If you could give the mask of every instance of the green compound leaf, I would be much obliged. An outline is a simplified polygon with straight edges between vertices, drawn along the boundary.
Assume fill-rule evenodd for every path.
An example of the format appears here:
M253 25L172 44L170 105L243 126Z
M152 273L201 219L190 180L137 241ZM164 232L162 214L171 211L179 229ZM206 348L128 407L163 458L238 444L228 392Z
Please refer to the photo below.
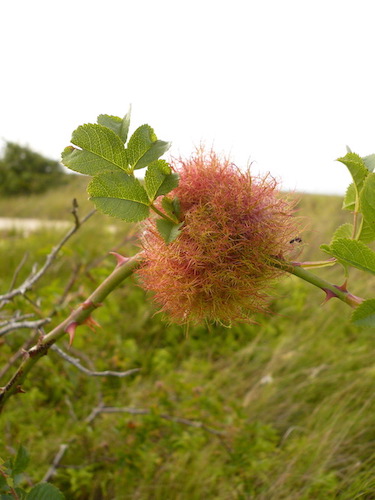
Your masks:
M158 160L151 163L148 168L145 175L145 187L150 200L152 201L159 196L167 194L178 185L179 178L177 174L172 172L171 168L165 160Z
M322 249L339 260L342 264L351 266L375 275L375 252L368 247L361 241L357 241L346 238L341 238L332 242L331 246L322 245Z
M331 251L331 246L334 241L341 238L346 238L351 239L353 234L353 224L349 223L345 223L338 227L334 233L332 237L331 241L329 245L323 243L320 247L321 250L330 255L333 256L332 252Z
M129 163L135 169L136 164L149 149L152 145L157 139L157 137L153 129L149 125L145 124L137 128L136 130L130 138L127 148L127 152Z
M73 132L71 142L80 149L69 147L64 150L62 160L67 167L84 174L89 175L94 175L106 171L113 171L119 169L128 171L128 163L125 149L120 138L114 132L108 128L98 124L86 124L79 127Z
M62 163L67 167L82 174L91 176L108 171L116 171L118 167L90 152L78 149L68 145L64 150L62 154Z
M344 199L342 209L351 211L355 211L355 207L357 194L356 189L354 183L351 183L347 189Z
M156 224L159 233L167 244L173 242L180 234L183 223L176 224L172 222L165 219L157 219Z
M155 198L158 190L165 180L167 176L171 174L172 170L168 164L165 160L157 160L149 165L145 175L145 186L148 196L152 202Z
M368 327L375 327L375 299L370 299L365 301L359 306L355 310L352 316L352 321L355 325L359 326Z
M164 181L160 186L156 194L155 198L159 197L159 196L167 194L171 191L178 186L179 180L179 176L177 173L173 172L171 174L167 175Z
M352 176L357 192L358 193L361 191L364 181L369 172L369 171L364 162L362 158L355 153L349 152L343 157L337 160L341 162L346 165L348 169Z
M107 172L93 178L88 187L88 192L97 209L103 213L130 222L136 222L144 219L149 216L149 200L146 191L135 177L122 172Z
M26 495L26 500L65 500L65 497L60 490L59 490L53 485L49 483L41 483L33 487L31 491Z
M135 131L129 140L127 150L128 160L133 170L143 168L161 157L170 147L170 143L168 142L158 140L152 128L148 125L142 125Z
M360 209L362 213L366 227L367 233L368 235L375 234L375 173L370 173L365 180L362 190L360 194Z
M97 118L97 123L112 130L117 135L120 137L120 132L122 123L122 119L119 117L111 115L104 114L100 114Z
M130 107L128 113L122 118L115 116L103 114L99 115L97 119L98 124L102 125L112 130L115 134L119 136L123 143L126 143L127 138L130 124L131 109Z
M171 143L166 141L156 140L149 149L137 162L134 168L137 169L143 168L155 161L163 155L170 147Z

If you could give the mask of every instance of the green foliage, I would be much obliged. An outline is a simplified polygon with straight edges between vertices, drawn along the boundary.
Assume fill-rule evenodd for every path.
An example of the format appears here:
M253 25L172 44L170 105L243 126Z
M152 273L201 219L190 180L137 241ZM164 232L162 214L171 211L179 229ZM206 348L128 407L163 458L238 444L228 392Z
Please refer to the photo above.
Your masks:
M348 315L333 302L319 308L311 305L321 302L321 290L308 288L301 280L291 277L279 283L271 307L272 315L255 317L256 325L237 324L230 329L220 327L192 326L187 335L181 327L166 324L152 309L134 279L124 283L94 314L101 327L94 332L85 326L79 328L69 354L98 370L125 370L138 367L140 372L124 379L109 377L87 377L52 351L41 360L24 386L25 392L10 400L0 424L0 448L7 451L21 441L29 451L28 480L37 485L49 468L62 442L69 445L51 481L69 500L124 499L139 498L147 500L214 498L218 500L300 498L306 499L373 498L375 490L374 476L375 436L373 421L374 384L373 347L374 340L372 331L348 324ZM35 314L34 305L41 296L40 307L46 315L55 310L51 327L57 324L109 274L115 264L107 250L115 247L121 254L132 255L136 250L131 241L131 226L114 220L116 231L109 232L105 217L97 213L66 247L36 291L29 292L27 304L17 299L13 309ZM0 275L0 290L7 290L15 270L26 250L33 256L21 270L17 281L22 280L35 262L39 265L60 236L43 230L25 237L15 232L1 234L3 271ZM311 222L305 240L326 241L335 226L346 222L348 213L336 213L341 201L338 197L303 195L298 205ZM20 330L1 338L0 367L29 337L30 331ZM112 407L150 409L149 416L124 413L100 414L91 422L84 421L99 403ZM163 419L162 414L184 418L224 432L219 436L200 428ZM53 212L69 213L69 201L64 187L54 194L60 205ZM77 266L79 272L66 300L56 308L56 304ZM356 279L356 292L363 295L374 290L371 281ZM319 250L306 246L301 257L316 258ZM339 268L328 268L332 281L340 278ZM84 185L80 182L81 191L73 191L78 200L85 199ZM47 192L39 202L39 208L51 201ZM361 273L353 268L354 279ZM329 215L322 220L322 211Z
M54 485L47 483L43 483L37 485L30 490L25 499L26 500L64 500L64 497L60 490L57 489Z
M346 165L353 179L353 183L349 187L344 198L343 209L353 212L353 224L346 223L336 230L329 245L321 245L321 249L333 257L344 266L347 276L351 266L371 274L375 274L375 252L368 245L375 241L375 173L372 172L375 166L375 155L370 155L362 158L357 154L349 150L347 154L337 160ZM370 306L371 300L361 305L354 313L352 319L355 324L375 327L375 317L371 312Z
M375 170L375 154L372 154L364 157L362 157L362 160L369 171L371 172Z
M73 133L71 142L82 149L67 147L62 154L62 162L69 168L85 175L94 175L108 171L116 171L120 169L128 172L128 163L126 153L120 138L110 129L98 124L88 124L78 127Z
M356 184L352 183L348 186L344 199L343 204L343 209L346 210L353 211L355 210L355 206L357 194L355 185Z
M363 186L363 183L368 173L368 169L366 167L362 158L358 155L356 153L348 152L345 156L338 159L341 162L346 165L353 179L353 180L358 194L360 192Z
M5 461L0 458L0 496L1 500L15 499L24 500L65 500L63 494L53 485L49 483L41 483L31 488L28 492L24 489L20 487L23 478L23 474L29 462L29 456L25 448L21 445L18 449L15 459L11 458Z
M161 156L168 150L170 143L158 140L153 128L146 124L138 127L128 140L130 121L130 112L123 118L107 115L99 115L97 124L88 124L80 126L72 134L72 145L65 149L62 156L65 165L84 174L94 176L88 187L90 198L98 209L103 213L130 222L139 222L150 216L150 209L157 213L160 218L156 220L156 227L166 244L173 242L179 235L183 225L178 200L167 197L168 193L178 186L178 176ZM375 155L361 157L348 149L347 154L338 160L347 167L353 179L344 198L343 208L354 213L353 224L346 223L337 229L329 245L322 245L321 249L332 257L329 261L317 263L315 267L333 264L337 261L344 265L346 277L350 266L375 275L375 252L366 246L375 240L375 173L372 172L375 166ZM293 273L328 292L332 297L336 296L350 305L358 305L362 301L342 288L326 282L329 286L325 288L323 282L311 274L299 272L295 268ZM147 168L144 179L144 188L134 176L134 170ZM289 263L283 267L281 262L280 267L287 271Z
M66 181L66 176L63 172L61 166L57 161L46 158L27 147L24 147L12 142L6 142L4 149L0 158L0 194L4 196L11 196L23 194L27 195L35 193L41 193Z
M360 198L360 210L363 215L363 223L366 224L367 230L372 235L372 239L367 234L368 241L371 241L375 240L375 177L375 173L370 173L365 179L363 187ZM359 238L362 239L363 228L362 226Z
M0 196L0 215L15 218L37 218L43 220L66 220L71 222L72 218L71 212L73 199L77 200L81 215L85 214L92 210L93 206L86 193L87 178L80 175L65 175L64 180L67 181L55 189L46 191L42 194L19 195L5 198ZM113 220L112 223L125 224L122 222ZM108 220L106 216L102 218Z
M366 246L363 242L345 238L338 238L333 240L329 247L322 244L322 249L339 260L342 263L346 266L351 266L372 274L375 274L375 252Z
M135 177L124 172L107 172L93 178L88 187L88 192L91 199L99 210L105 214L120 218L129 222L134 222L142 220L149 216L149 199L145 190L140 183Z
M170 147L170 143L158 139L153 129L148 125L143 125L137 128L126 145L130 123L130 111L123 118L107 115L99 115L97 124L86 124L79 127L73 132L71 141L74 146L69 146L62 152L62 161L68 168L94 177L88 188L88 192L97 209L103 213L130 222L140 221L148 217L150 208L154 210L171 225L177 226L171 231L176 234L180 220L173 219L156 208L153 203L158 197L167 194L178 185L178 177L171 169L167 162L159 159ZM147 168L145 176L145 190L134 176L134 170Z
M375 437L373 423L373 336L366 328L375 324L375 299L365 301L353 312L354 325L349 325L341 312L327 304L324 309L311 308L311 303L319 299L316 288L309 294L294 276L278 285L276 299L271 303L272 317L256 316L256 324L226 327L192 327L186 337L179 326L166 326L145 301L143 292L130 279L94 314L102 327L94 334L87 327L79 327L71 353L98 370L139 368L137 374L126 379L86 377L51 351L44 357L25 385L26 393L17 395L7 409L7 418L0 423L1 445L9 449L22 440L31 451L30 474L32 485L38 481L61 443L70 443L53 480L71 500L141 498L150 499L215 498L220 500L290 498L373 498L375 490L374 477ZM145 124L132 135L126 148L130 114L122 118L100 114L97 124L82 125L73 135L76 147L68 147L62 156L72 168L93 176L88 192L101 211L132 222L148 216L150 209L165 210L156 225L167 242L173 241L181 227L179 201L166 196L178 181L160 155L168 143L158 141L152 128ZM94 222L82 231L81 239L66 247L51 271L28 296L26 313L52 316L52 327L67 317L71 304L80 303L109 273L113 265L106 256L109 247L130 255L136 250L117 233L109 233L98 213ZM373 173L374 155L362 158L352 153L343 160L353 175L353 183L344 205L355 213L353 224L336 217L326 198L312 197L301 200L319 214L314 232L328 237L329 224L340 225L330 243L322 248L358 276L357 269L374 274L374 252L365 244L374 241ZM1 288L6 290L14 277L21 281L26 269L15 270L26 250L35 251L35 260L42 259L50 249L50 234L41 232L26 239L12 232L1 240L5 272L0 275ZM13 487L20 498L58 500L64 497L51 485L39 484L26 494L19 485L29 457L22 447L14 459L0 464L0 491L7 500ZM30 337L23 329L2 338L1 367ZM147 166L144 186L134 178L133 170ZM93 408L119 407L120 413L99 413L91 419ZM372 293L370 282L357 280L359 293ZM26 304L18 297L11 306L15 312ZM335 269L329 269L334 280L339 279ZM165 196L155 208L154 202L158 196ZM130 410L147 407L144 412Z
M358 235L358 239L364 243L368 244L373 242L375 238L375 233L373 225L370 225L364 218L362 221L360 230Z
M146 167L159 158L169 149L171 143L159 140L158 141L153 129L148 125L142 125L135 131L129 140L127 148L127 151L129 163L132 169L140 169Z
M334 241L341 238L350 238L352 237L354 228L353 229L353 224L349 223L345 223L338 227L334 233L332 240L333 241Z
M165 196L162 201L162 206L165 211L169 216L177 221L180 220L181 213L180 204L180 203L177 197L172 199L166 196Z
M130 121L131 111L129 108L129 111L122 120L120 117L108 115L99 115L97 120L99 124L109 128L115 132L119 136L123 143L126 143L130 125Z
M167 194L178 185L178 176L176 173L172 173L172 171L168 163L163 160L157 160L149 165L149 167L145 175L145 188L150 200L154 200L160 196Z
M29 462L29 456L25 448L21 445L18 450L15 460L13 463L11 461L12 474L14 475L18 475L22 473L25 469L27 466Z

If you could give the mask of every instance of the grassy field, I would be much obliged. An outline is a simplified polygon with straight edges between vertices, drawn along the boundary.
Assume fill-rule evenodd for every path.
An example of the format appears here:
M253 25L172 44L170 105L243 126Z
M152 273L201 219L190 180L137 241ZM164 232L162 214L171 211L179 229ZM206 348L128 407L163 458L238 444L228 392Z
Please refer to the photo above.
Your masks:
M22 443L32 456L26 480L31 484L41 480L51 465L61 445L67 445L66 451L50 481L63 491L68 500L114 500L137 499L153 500L248 499L375 499L375 368L374 363L375 331L357 328L349 325L350 309L340 302L332 300L322 307L323 293L294 277L286 277L273 289L269 316L255 316L256 323L209 329L204 326L191 328L187 337L183 328L168 324L155 310L134 279L127 280L94 314L101 327L94 332L86 326L79 329L71 350L64 341L58 345L91 370L126 370L137 367L140 371L127 378L87 376L52 352L35 366L24 387L26 393L15 396L8 403L0 420L0 457L9 457ZM138 249L134 231L129 226L95 214L63 249L51 270L25 300L19 298L2 311L29 313L52 317L52 326L59 323L113 268L114 263L107 251L114 248L125 254L132 254ZM92 209L83 190L87 179L74 177L69 185L35 198L18 198L0 201L0 216L68 219L72 198L77 198L83 214ZM36 262L40 265L62 232L40 231L25 237L14 232L3 233L0 243L1 255L0 294L8 289L17 266L27 252L28 258L16 277L19 284ZM302 259L323 258L318 245L327 242L334 228L348 218L340 211L341 201L338 197L301 195L298 212L306 219ZM30 336L30 330L19 330L0 338L0 370L10 357ZM375 283L353 273L348 286L354 294L371 296ZM343 274L339 267L319 271L337 284L342 284ZM124 410L116 413L99 413L93 418L92 410L102 404ZM0 380L2 386L14 370L13 366Z

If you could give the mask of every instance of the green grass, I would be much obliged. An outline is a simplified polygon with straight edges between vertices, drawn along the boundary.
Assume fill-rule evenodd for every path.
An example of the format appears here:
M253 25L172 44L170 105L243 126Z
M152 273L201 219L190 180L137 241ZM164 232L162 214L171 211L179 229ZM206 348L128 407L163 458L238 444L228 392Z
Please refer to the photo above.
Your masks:
M4 197L0 198L0 217L8 217L35 218L64 220L71 218L71 212L73 199L76 198L83 213L92 209L92 204L88 199L85 189L89 181L88 176L70 175L66 177L67 182L58 189L54 188L40 195L35 194L31 195Z
M332 300L324 306L322 292L292 276L281 280L274 289L268 316L257 316L255 324L213 328L209 332L205 326L191 328L187 337L183 328L168 324L155 311L133 278L121 286L94 315L102 327L95 332L86 327L79 328L70 354L98 370L140 368L140 373L125 379L87 377L52 352L35 367L24 388L26 392L9 401L0 422L1 456L10 456L21 442L28 450L32 459L27 471L32 482L40 481L63 442L69 446L52 481L72 500L174 499L178 500L223 499L375 499L375 457L374 394L375 372L373 360L375 331L357 328L349 324L351 310L340 302ZM106 254L109 249L116 247L123 253L135 253L137 244L128 238L129 227L96 214L67 245L49 273L29 296L29 302L17 298L10 309L31 312L40 308L46 316L54 308L53 325L62 320L112 269L113 259ZM348 219L345 213L340 213L341 200L337 197L302 195L299 205L306 222L302 259L324 258L317 248L327 240L335 227ZM60 236L54 232L40 231L24 238L14 233L2 234L0 290L7 290L15 268L27 250L29 257L18 278L18 283L37 261L39 265ZM82 178L74 178L71 185L33 199L15 199L1 205L2 214L7 207L11 216L37 216L38 212L57 219L69 217L70 198L77 197L84 213L91 208L86 203ZM109 406L150 409L150 415L101 414L89 425L84 420L99 401ZM30 335L30 331L18 331L1 338L0 367ZM353 293L371 296L374 282L354 272L348 284ZM218 436L206 430L163 419L161 413L201 422L224 433ZM339 285L344 280L340 268L318 271ZM75 273L79 276L61 304L55 306L68 281ZM117 232L105 230L114 222ZM6 383L9 373L0 382Z

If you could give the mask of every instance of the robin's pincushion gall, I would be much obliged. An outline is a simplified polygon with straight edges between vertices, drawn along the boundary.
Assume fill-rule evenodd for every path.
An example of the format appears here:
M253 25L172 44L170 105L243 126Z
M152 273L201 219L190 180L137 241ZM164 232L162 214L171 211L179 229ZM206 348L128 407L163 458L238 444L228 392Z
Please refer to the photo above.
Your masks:
M181 209L181 219L184 223L181 233L175 241L167 244L157 231L153 220L147 220L142 237L142 245L144 252L144 261L138 272L142 286L153 293L155 301L172 320L179 323L208 321L229 324L233 321L249 321L252 313L266 310L267 286L284 272L274 266L276 259L286 258L291 248L290 241L299 231L298 219L293 216L293 203L286 197L279 196L276 182L270 175L260 178L252 176L249 170L242 171L228 160L221 158L213 152L208 154L200 150L189 159L176 161L172 166L180 176L179 186L167 196L178 197Z

